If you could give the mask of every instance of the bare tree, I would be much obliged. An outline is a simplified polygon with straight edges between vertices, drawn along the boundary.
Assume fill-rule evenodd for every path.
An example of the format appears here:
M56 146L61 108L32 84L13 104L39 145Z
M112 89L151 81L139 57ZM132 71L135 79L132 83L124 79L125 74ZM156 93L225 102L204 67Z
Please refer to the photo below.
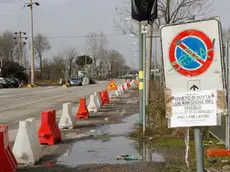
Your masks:
M88 35L87 44L89 48L88 49L89 54L93 57L93 66L95 70L96 68L97 60L100 59L104 59L105 57L105 55L108 43L108 39L106 35L102 32L98 33L93 32Z
M202 16L210 10L210 6L212 5L214 0L158 0L158 17L154 24L154 28L159 28L160 25L168 24L183 21L194 16ZM137 34L135 25L131 23L126 21L126 18L131 16L131 6L130 1L125 1L123 7L121 8L116 8L116 13L120 16L120 20L119 22L115 21L114 22L116 28L124 33L128 33Z
M108 60L110 64L110 69L112 74L113 74L120 75L118 74L122 71L121 70L125 64L126 61L125 60L124 56L119 52L113 49L111 50L109 50L108 59Z
M63 58L65 57L60 56L56 56L51 59L53 60L44 59L43 62L43 73L44 71L43 78L44 80L57 81L61 78L64 78L64 74L66 66L66 59Z
M16 53L16 45L14 39L14 35L13 33L9 31L5 31L0 37L0 50L2 57L4 61L14 61L16 56L15 57Z
M108 39L106 35L102 32L101 31L98 35L98 43L99 47L98 51L99 59L103 59L105 58L107 53Z
M52 65L52 70L51 74L54 79L55 77L55 80L57 80L61 78L64 78L64 74L66 67L66 62L64 58L60 56L57 56L53 58Z
M71 76L72 72L73 65L75 62L75 60L78 56L78 54L75 48L69 47L69 49L65 51L65 53L66 61L69 72L69 76Z
M36 55L38 56L40 64L40 74L42 78L43 74L43 67L42 69L43 61L43 54L47 51L51 49L51 47L50 43L46 37L40 33L38 33L34 39L34 50Z

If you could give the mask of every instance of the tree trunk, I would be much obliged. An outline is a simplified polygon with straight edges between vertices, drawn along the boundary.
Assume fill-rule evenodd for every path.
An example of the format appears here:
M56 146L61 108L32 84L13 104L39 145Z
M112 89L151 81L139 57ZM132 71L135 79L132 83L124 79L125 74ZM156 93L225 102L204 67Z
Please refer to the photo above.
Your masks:
M42 65L43 62L41 56L40 59L40 79L43 79L43 63Z
M72 69L72 62L70 62L69 67L69 77L71 77Z
M96 69L96 76L98 76L98 75L96 64L97 60L94 56L93 61L93 68L94 70L93 77Z

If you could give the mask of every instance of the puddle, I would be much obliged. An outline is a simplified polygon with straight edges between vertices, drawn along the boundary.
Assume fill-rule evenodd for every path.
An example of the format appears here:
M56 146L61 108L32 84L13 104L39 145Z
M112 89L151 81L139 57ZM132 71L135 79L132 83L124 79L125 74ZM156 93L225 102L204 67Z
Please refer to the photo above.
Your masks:
M74 144L71 148L67 150L65 154L59 158L58 157L57 164L58 164L70 166L75 166L83 164L119 164L130 163L139 161L156 162L160 163L165 162L164 158L162 154L157 152L154 152L146 146L141 148L143 149L142 150L138 149L135 149L138 147L138 143L123 136L119 136L121 137L114 137L101 140L90 140L80 141ZM130 161L122 160L117 160L116 158L121 155L129 155L134 156L138 158L138 160L128 160Z
M127 134L131 132L133 130L134 126L138 119L138 115L136 114L134 115L133 115L123 119L121 123L118 124L104 125L95 129L91 130L88 134L94 135L95 136L107 134L110 135L118 135Z
M157 152L153 152L149 146L144 143L139 143L133 140L129 139L124 136L110 137L105 136L103 139L97 140L89 140L79 141L74 144L67 150L65 154L58 158L57 163L58 164L70 166L74 166L82 164L121 164L135 162L139 161L158 162L165 162L163 155ZM137 115L133 115L123 119L122 123L118 124L114 124L105 126L99 128L94 131L90 131L99 135L106 134L112 134L116 135L128 133L128 132L132 131L138 117ZM117 160L116 158L121 155L130 155L138 158L138 160L128 160L130 161L122 160Z
M138 119L138 115L136 114L134 115L133 115L123 119L122 122L123 123L116 124L112 124L107 126L107 133L110 134L126 134L132 131Z
M116 157L120 155L139 155L138 151L136 150L134 145L135 143L125 137L113 137L115 138L110 138L107 140L92 140L80 141L78 142L73 145L72 150L68 150L69 157L67 154L66 154L58 159L57 163L63 165L74 166L82 164L95 164L101 163L99 164L106 163L127 163L127 161L121 160L116 160Z
M138 145L139 147L137 148L144 159L145 161L150 162L164 163L165 161L163 154L158 152L154 152L151 147L151 146L145 143L139 143Z

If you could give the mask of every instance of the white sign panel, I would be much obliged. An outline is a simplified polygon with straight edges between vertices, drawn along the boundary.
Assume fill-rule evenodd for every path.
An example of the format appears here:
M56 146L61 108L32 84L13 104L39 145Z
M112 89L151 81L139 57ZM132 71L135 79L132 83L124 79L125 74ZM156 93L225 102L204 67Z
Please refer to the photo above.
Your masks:
M147 32L147 25L142 25L142 34L146 34Z
M180 92L192 90L222 90L223 88L222 72L221 59L220 37L219 32L220 22L216 19L211 19L203 21L197 21L192 23L188 23L162 26L161 31L161 37L163 54L164 68L166 87L170 89L175 92Z
M177 93L179 92L172 93L173 98L172 101L172 115L169 121L170 121L170 126L168 126L172 128L177 127L182 127L203 126L216 126L217 124L217 114L216 95L216 91L209 91L205 90L207 91L187 92L183 92Z

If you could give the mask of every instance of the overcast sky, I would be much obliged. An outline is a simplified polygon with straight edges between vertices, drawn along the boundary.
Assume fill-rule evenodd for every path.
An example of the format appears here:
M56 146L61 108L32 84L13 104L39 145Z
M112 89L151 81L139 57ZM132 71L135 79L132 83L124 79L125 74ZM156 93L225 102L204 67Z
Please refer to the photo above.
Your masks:
M96 32L103 31L106 35L120 33L114 27L113 20L117 18L115 8L121 6L123 0L37 0L42 5L34 8L34 33L40 32L49 37L52 47L46 58L51 57L57 54L70 46L75 47L80 54L86 53L87 49L86 39L84 36L91 32ZM0 24L1 22L0 32L7 30L14 31L24 31L30 34L29 23L30 25L29 16L29 9L23 7L23 2L28 2L24 0L0 0ZM112 35L108 36L109 40L109 47L120 51L125 57L129 65L137 65L137 57L134 57L134 53L133 49L136 48L134 42L135 38L131 38L130 36L118 35L116 36ZM223 28L230 27L230 20L229 22L230 10L223 10L230 5L230 0L216 0L213 6L213 12L206 16L220 16ZM65 36L74 36L70 38L53 38L56 37L63 37ZM81 37L75 37L77 36L83 36Z

